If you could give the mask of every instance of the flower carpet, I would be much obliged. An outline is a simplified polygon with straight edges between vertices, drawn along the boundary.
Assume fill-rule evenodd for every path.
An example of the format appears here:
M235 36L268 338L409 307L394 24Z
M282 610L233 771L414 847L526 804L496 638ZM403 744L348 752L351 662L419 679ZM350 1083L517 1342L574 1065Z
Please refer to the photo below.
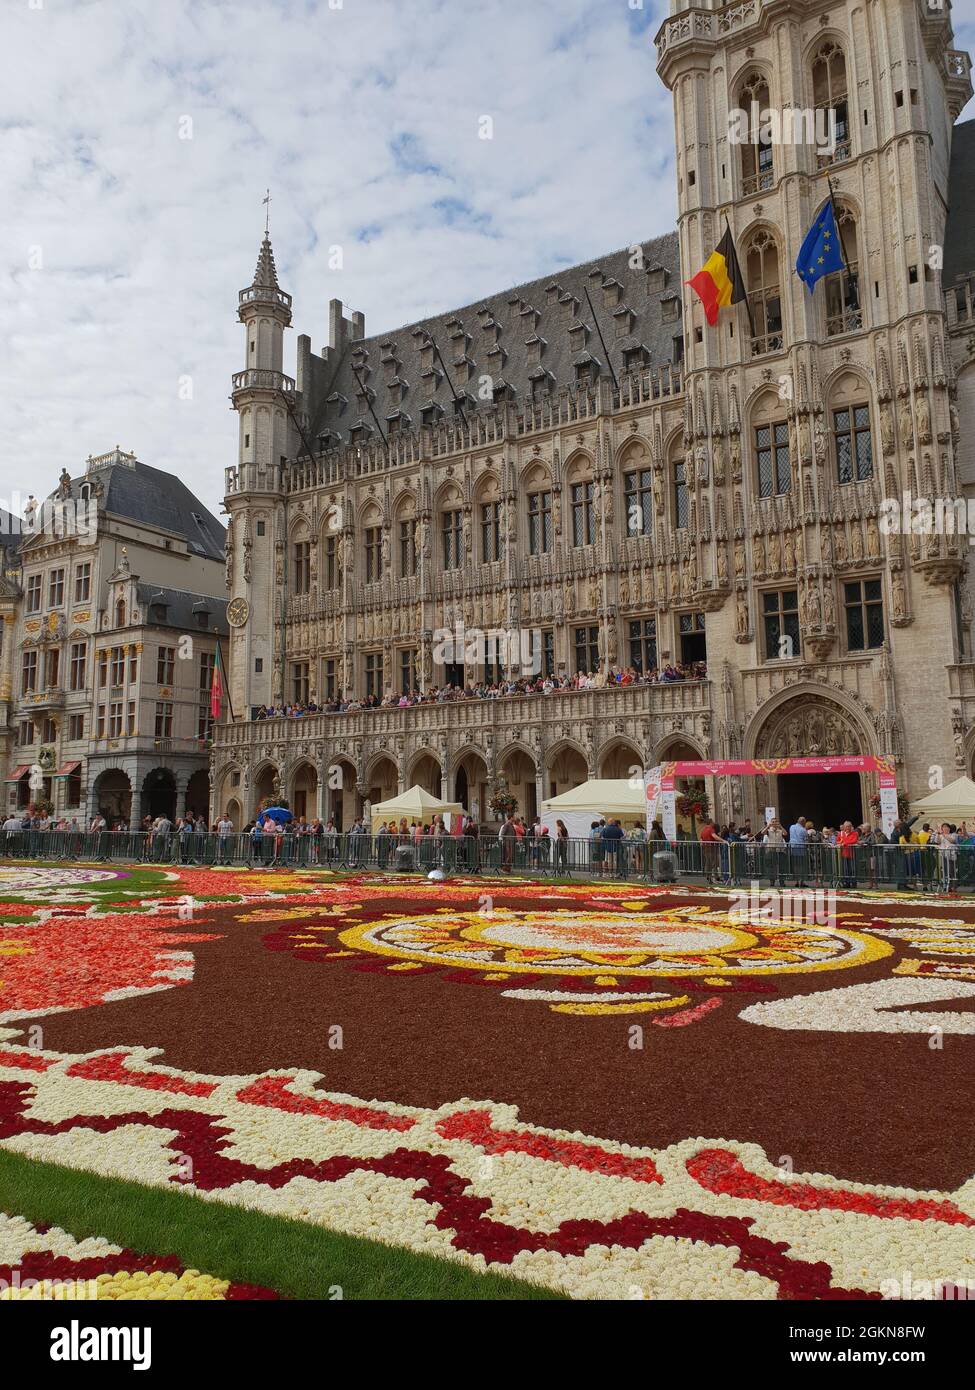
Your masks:
M220 1260L187 1262L161 1243L135 1252L111 1230L75 1230L62 1219L46 1228L43 1188L24 1212L3 1186L3 1162L166 1195L166 1200L367 1242L577 1298L860 1299L939 1296L975 1286L975 905L933 897L856 893L840 897L829 923L741 920L724 895L693 888L454 879L444 883L300 871L13 867L0 869L0 1207L0 1282L17 1268L55 1279L75 1262L106 1296L234 1298L288 1296L287 1280L239 1278Z

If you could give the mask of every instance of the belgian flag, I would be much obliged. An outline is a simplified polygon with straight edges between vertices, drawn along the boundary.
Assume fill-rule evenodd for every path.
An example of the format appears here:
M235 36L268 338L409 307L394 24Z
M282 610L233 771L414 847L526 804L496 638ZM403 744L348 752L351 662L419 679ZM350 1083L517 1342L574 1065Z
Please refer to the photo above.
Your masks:
M729 226L716 249L708 259L703 267L688 283L695 291L702 302L709 325L716 326L720 308L748 300L731 230Z

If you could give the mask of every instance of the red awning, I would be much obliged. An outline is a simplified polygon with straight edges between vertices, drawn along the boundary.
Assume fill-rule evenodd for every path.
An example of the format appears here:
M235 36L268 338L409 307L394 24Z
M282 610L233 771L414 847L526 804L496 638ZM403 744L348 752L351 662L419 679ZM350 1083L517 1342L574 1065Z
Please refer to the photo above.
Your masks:
M78 771L81 765L80 761L71 761L60 766L54 776L60 778L69 776Z
M20 765L14 769L13 773L6 779L6 783L14 783L20 781L24 775L28 773L30 769L30 765Z

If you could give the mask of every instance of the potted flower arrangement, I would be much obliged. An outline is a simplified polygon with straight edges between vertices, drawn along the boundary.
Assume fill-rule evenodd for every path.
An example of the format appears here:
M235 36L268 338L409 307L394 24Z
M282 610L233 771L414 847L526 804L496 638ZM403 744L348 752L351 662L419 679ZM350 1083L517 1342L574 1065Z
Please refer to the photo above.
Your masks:
M502 779L495 783L490 795L488 803L490 809L496 818L500 820L514 814L517 809L518 803L517 797L511 792L506 781Z
M274 808L281 808L286 810L290 810L290 805L288 799L278 796L273 795L263 799L260 804L260 811L265 811Z
M706 817L709 812L709 800L703 782L689 781L675 802L678 815L682 818L690 820L691 828L691 839L696 838L696 820Z

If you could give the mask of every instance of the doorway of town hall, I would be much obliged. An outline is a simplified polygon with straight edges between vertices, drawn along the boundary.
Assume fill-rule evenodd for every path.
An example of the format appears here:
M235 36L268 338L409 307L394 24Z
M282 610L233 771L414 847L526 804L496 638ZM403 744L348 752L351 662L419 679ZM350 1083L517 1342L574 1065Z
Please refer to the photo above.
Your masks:
M786 828L802 815L818 829L825 825L836 829L847 819L856 827L865 821L861 774L856 771L806 774L779 774L776 779L776 809L779 820Z

